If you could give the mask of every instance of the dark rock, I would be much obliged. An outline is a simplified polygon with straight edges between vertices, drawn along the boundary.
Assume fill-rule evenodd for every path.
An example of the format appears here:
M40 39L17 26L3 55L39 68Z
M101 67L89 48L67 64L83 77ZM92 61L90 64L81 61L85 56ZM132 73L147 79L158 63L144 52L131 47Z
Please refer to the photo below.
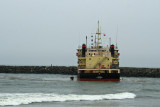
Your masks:
M73 66L68 66L70 67L64 66L0 66L0 73L29 73L46 74L59 74L76 75L77 73L77 67ZM160 77L160 68L141 68L125 67L120 67L121 72L121 76L128 77Z

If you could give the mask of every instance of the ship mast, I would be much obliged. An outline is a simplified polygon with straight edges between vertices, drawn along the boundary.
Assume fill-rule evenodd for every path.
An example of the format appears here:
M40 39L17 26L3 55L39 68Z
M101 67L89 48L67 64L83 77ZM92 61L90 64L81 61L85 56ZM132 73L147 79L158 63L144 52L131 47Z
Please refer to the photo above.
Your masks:
M97 48L99 48L100 44L101 44L100 39L101 41L101 32L99 28L99 19L98 22L98 29L96 33L98 35L98 39L97 37L98 41L96 43Z

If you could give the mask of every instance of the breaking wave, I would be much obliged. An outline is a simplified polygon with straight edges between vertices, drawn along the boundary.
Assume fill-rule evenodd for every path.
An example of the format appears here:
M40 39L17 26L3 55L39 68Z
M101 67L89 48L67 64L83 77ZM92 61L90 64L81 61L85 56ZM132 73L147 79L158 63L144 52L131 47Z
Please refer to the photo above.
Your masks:
M36 102L56 102L73 101L87 101L104 100L116 100L127 99L134 98L137 96L133 93L125 92L121 93L112 94L98 95L81 95L71 94L65 95L61 94L47 93L0 93L0 105L3 106L15 105L28 104Z

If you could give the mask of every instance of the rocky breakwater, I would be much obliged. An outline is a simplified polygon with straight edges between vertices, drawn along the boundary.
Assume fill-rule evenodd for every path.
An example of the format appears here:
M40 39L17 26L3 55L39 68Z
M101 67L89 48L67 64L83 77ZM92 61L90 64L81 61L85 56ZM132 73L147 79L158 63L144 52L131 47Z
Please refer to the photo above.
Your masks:
M122 67L120 68L121 72L121 76L130 77L160 77L160 68L140 68L126 67Z
M50 74L61 74L76 75L77 73L77 67L73 66L65 67L67 66L0 66L0 73L30 73L45 74L43 73ZM143 68L127 67L120 67L121 72L121 76L128 77L160 77L160 68Z
M43 73L50 74L73 74L73 75L77 74L77 68L73 66L65 67L67 66L0 66L0 73L30 73L45 74Z

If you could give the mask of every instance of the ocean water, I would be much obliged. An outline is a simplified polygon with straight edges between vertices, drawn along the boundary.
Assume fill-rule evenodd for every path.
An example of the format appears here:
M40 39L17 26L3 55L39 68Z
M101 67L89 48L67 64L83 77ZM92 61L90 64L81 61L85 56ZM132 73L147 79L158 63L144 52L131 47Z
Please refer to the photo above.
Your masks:
M71 75L47 74L7 74L3 73L5 74L0 74L0 106L13 107L72 107L127 107L160 107L160 78L145 78L121 77L121 82L112 82L102 81L88 82L76 81L76 75L74 81L71 81L70 78Z

